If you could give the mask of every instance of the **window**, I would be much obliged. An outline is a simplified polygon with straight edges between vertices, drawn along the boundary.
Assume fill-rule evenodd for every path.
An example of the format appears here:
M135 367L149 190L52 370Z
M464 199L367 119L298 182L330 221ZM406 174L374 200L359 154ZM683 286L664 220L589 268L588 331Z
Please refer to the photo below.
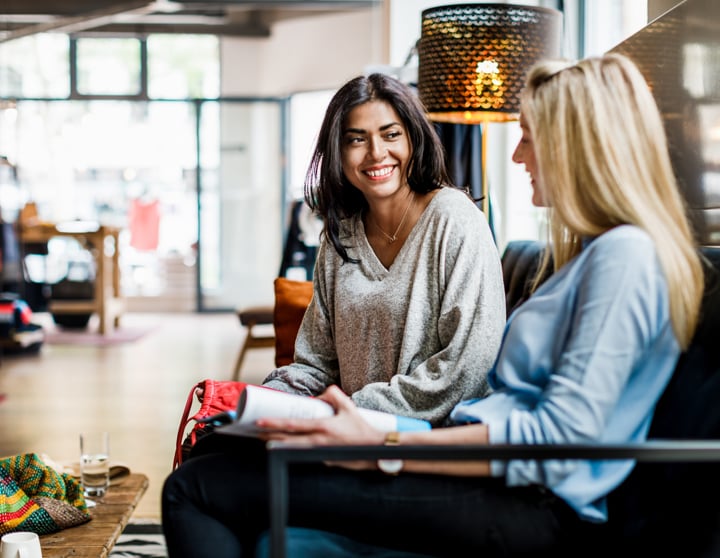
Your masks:
M323 117L334 90L296 93L290 97L290 173L289 198L293 200L302 198L305 177Z
M69 50L69 41L67 35L49 34L41 34L0 43L0 97L27 97L66 98L70 93Z
M78 38L76 44L77 91L82 95L138 95L142 92L141 67L141 42L136 38Z
M587 56L600 55L618 44L645 26L647 22L647 0L641 0L626 1L620 0L585 0L585 8L584 35L585 39L581 56Z
M198 132L199 105L217 103L196 98L219 96L218 38L204 35L162 35L147 37L74 37L51 33L0 43L0 151L17 169L16 175L5 165L0 173L0 204L5 220L13 221L26 200L36 202L40 219L50 222L83 219L120 227L122 293L129 297L142 297L142 304L162 295L182 309L195 310L195 270L198 236L197 156L200 146L204 166L214 156L216 172L219 146L210 142L205 118ZM214 306L227 305L230 296L254 292L233 290L227 298L214 302ZM44 273L33 278L53 282L63 277ZM281 243L278 223L267 241ZM153 223L153 227L139 227L140 217ZM255 211L272 226L267 211ZM280 123L277 116L271 124L277 135ZM271 263L269 275L276 269L279 254ZM281 168L278 158L266 167ZM206 173L206 186L212 191L212 181ZM209 248L205 253L210 263L214 254ZM280 192L276 179L270 189ZM204 239L217 244L217 238L208 236Z
M217 37L208 35L201 36L179 35L152 35L147 39L148 55L148 91L151 98L177 99L196 98L216 98L220 95L219 62L219 42Z

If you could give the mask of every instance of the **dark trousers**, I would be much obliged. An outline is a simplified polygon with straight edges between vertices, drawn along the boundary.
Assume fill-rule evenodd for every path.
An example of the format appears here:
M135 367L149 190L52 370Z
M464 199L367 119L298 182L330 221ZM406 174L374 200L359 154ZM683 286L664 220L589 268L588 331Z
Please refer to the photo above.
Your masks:
M508 488L503 479L455 477L407 473L392 477L376 471L357 472L321 465L303 464L290 468L289 486L290 525L315 528L342 534L370 544L439 556L494 556L543 555L544 551L559 553L576 542L575 535L588 527L564 502L539 486ZM189 459L168 477L163 488L162 503L163 526L170 558L253 557L258 536L269 527L267 460L263 442L247 438L212 435L200 441ZM589 541L586 537L581 546L587 549Z

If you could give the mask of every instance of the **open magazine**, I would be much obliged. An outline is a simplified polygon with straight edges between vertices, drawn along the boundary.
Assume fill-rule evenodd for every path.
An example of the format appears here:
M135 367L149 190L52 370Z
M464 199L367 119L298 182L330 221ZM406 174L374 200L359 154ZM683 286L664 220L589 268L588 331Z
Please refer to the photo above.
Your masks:
M332 406L317 398L286 393L278 390L248 384L240 395L237 410L222 416L208 417L207 421L217 425L226 423L216 431L226 434L256 436L261 430L254 424L259 418L320 418L332 416L335 412ZM383 431L407 431L428 430L432 427L428 421L372 410L359 408L360 415L374 427Z

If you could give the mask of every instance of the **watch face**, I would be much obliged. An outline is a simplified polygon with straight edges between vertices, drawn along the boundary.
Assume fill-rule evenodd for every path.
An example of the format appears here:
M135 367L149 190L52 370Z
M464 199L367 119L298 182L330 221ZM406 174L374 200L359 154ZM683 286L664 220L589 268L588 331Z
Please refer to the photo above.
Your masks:
M395 475L399 473L402 469L404 464L403 460L399 459L380 459L377 463L379 469L386 474L390 474Z

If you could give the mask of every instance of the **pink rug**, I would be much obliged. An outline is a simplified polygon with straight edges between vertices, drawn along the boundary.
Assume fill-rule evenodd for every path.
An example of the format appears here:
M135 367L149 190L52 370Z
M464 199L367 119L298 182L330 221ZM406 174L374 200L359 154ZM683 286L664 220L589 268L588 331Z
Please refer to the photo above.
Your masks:
M138 341L154 330L154 328L122 328L107 331L104 336L93 330L54 329L45 332L45 343L55 345L74 345L97 346L110 346Z

